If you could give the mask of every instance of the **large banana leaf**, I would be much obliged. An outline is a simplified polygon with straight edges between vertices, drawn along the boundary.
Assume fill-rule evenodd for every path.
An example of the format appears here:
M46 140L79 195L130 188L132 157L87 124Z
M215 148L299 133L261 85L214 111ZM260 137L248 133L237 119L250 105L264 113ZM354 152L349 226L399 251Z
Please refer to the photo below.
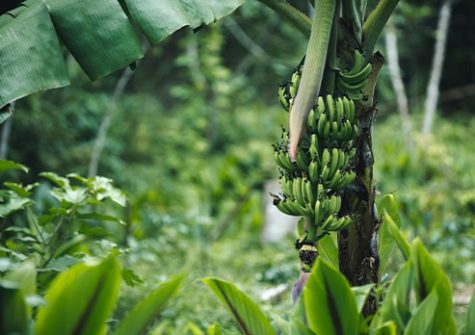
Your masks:
M229 14L247 0L80 0L27 0L13 10L0 16L0 108L15 100L38 91L65 86L70 84L64 61L64 54L59 41L63 43L89 77L93 80L103 77L134 62L143 56L139 29L153 46L174 32L184 27L195 29L202 25L211 23Z

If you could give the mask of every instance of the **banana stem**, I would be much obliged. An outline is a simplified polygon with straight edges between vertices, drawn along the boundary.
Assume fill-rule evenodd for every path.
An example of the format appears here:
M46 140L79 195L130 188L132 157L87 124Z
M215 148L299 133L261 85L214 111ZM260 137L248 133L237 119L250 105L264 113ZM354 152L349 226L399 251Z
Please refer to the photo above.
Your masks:
M310 19L303 13L294 7L290 5L287 1L283 0L258 0L273 10L284 20L292 25L297 29L303 34L308 37L310 36L311 28L312 24Z
M333 94L335 86L336 73L338 65L337 51L338 35L338 25L333 23L330 39L328 50L326 71L324 75L324 86L326 90L326 94L334 95ZM333 22L338 22L339 14L340 2L338 2L336 8Z
M352 30L351 31L358 43L361 43L362 35L362 19L360 9L357 4L357 0L342 0L342 6L343 20L348 28Z
M376 7L370 14L363 26L363 48L366 54L366 60L368 60L372 55L377 41L384 27L399 1L400 0L381 0Z
M332 27L336 5L336 0L315 0L315 14L313 19L311 32L304 63L301 80L294 103L291 107L289 120L290 142L289 154L292 159L295 159L299 142L305 128L306 121L308 114L313 106L319 93L325 68L326 58Z

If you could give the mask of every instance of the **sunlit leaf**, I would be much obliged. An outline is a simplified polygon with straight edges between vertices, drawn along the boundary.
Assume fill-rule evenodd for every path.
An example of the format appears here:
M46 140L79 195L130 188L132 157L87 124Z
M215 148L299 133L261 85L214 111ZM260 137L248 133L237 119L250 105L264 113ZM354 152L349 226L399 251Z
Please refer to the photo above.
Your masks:
M357 309L361 312L368 297L372 289L375 285L376 284L367 284L367 285L351 287L352 290L355 298L356 299Z
M77 335L100 334L105 330L105 323L114 306L118 296L120 283L120 268L117 259L112 256L97 264L79 264L72 267L55 278L48 290L45 298L47 305L39 309L36 325L35 334L42 335L60 334L65 335L73 334Z
M319 259L318 259L314 266L311 274L303 290L303 294L309 326L315 333L329 335L358 335L359 315L355 299L351 290L350 286L344 276L336 269L332 266Z
M408 242L404 236L402 234L399 228L392 218L390 217L388 213L385 213L383 217L383 225L386 225L388 234L394 239L405 260L408 260L410 256L410 246Z
M428 335L432 334L433 325L435 324L434 319L438 300L437 291L432 291L422 303L418 306L413 315L409 321L405 330L404 335ZM438 333L438 329L434 329L436 334Z
M471 302L468 309L467 314L467 319L465 327L465 333L466 335L475 334L475 291L472 295Z
M214 325L209 326L207 332L208 335L222 335L222 333L218 324L214 324Z
M395 323L391 321L389 321L376 328L376 329L369 334L373 335L397 335L397 329Z
M336 268L338 269L339 265L338 264L338 251L336 243L332 235L327 235L318 241L318 251L320 255L321 258L331 264Z
M21 210L27 207L33 203L31 199L18 196L17 194L11 191L7 191L8 197L3 196L3 200L0 204L0 218L3 218L19 210Z
M25 166L21 164L12 161L6 160L0 160L0 173L11 170L20 170L26 173L28 173L29 169Z
M413 285L414 277L413 270L410 262L406 262L396 275L387 291L382 305L380 308L380 312L379 323L373 325L377 326L377 325L381 326L385 323L390 321L395 323L399 329L404 329L410 317L410 292Z
M435 314L432 334L450 334L455 333L455 322L453 317L452 304L452 289L451 284L447 276L425 248L420 240L416 239L412 246L411 255L411 260L414 267L416 280L415 285L416 297L419 302L427 298L433 291L437 292L438 299Z
M248 296L238 289L233 284L223 280L215 278L206 278L202 280L224 304L232 314L235 320L238 324L242 333L246 335L275 334L275 332L270 323L257 304L253 301Z
M114 335L133 335L144 334L146 328L159 314L163 309L165 304L176 292L179 288L183 280L184 276L178 276L161 285L154 291L148 294L144 300L138 303L119 325Z

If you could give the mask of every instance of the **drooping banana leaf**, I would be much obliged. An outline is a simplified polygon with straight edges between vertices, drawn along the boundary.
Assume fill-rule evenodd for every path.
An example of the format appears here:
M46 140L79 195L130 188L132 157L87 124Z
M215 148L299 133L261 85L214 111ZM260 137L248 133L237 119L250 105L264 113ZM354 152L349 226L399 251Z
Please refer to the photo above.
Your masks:
M46 7L42 1L28 1L13 13L0 16L0 108L8 103L22 97L41 90L56 88L68 85L69 81L60 45L52 23Z
M0 108L15 100L38 91L69 85L69 81L60 44L60 40L92 80L101 78L134 62L143 56L140 40L140 31L144 33L151 44L157 44L174 32L184 27L195 29L204 24L209 24L230 14L247 0L132 0L29 0L22 3L16 8L0 16Z

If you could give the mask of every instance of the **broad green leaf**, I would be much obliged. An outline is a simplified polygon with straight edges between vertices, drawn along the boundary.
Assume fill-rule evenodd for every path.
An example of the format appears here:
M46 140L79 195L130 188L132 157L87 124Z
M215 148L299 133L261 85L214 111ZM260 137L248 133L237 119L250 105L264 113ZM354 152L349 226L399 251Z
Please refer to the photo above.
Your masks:
M31 196L32 190L40 184L36 183L25 186L21 184L10 182L5 182L4 184L7 188L11 190L21 197L27 197Z
M338 261L338 251L336 243L333 236L331 235L327 235L318 241L318 251L320 255L321 258L330 264L331 264L337 269L339 268Z
M350 286L344 276L336 269L332 266L319 259L318 259L314 266L311 274L303 290L304 303L310 329L318 334L333 335L358 335L359 315L355 299L351 290Z
M202 280L211 290L224 304L229 310L238 324L243 334L248 335L259 335L264 334L269 335L276 334L269 321L256 303L248 296L231 283L217 278L206 278Z
M127 66L143 56L140 40L136 34L127 16L123 11L118 1L114 0L80 0L45 0L56 30L68 49L89 77L94 80Z
M409 321L405 330L404 335L428 335L432 334L433 325L435 324L435 313L437 306L438 298L437 291L432 291L422 303L418 306L413 315ZM437 328L434 328L436 334L437 332Z
M1 20L5 24L0 27L0 108L8 103L35 92L70 85L60 45L50 17L43 1L27 1L16 18L9 20ZM0 17L9 16L5 14Z
M190 321L189 320L187 327L187 335L189 331L190 333L191 331L191 335L205 335L203 331L194 323Z
M145 330L163 309L166 303L178 290L183 280L183 276L178 276L161 285L154 291L149 294L145 299L138 303L119 325L114 335L132 335L145 334Z
M397 329L395 323L391 321L390 321L383 324L370 333L372 335L397 335Z
M415 272L416 279L415 284L416 298L419 303L430 295L432 291L436 291L438 296L437 306L435 314L432 334L455 334L455 324L452 312L452 288L448 278L440 267L430 255L419 239L416 239L412 246L411 255L411 259Z
M20 170L26 173L28 173L29 169L25 166L21 164L13 162L14 161L4 160L0 160L0 173L11 170ZM0 70L1 72L1 67ZM0 52L1 54L1 50Z
M387 231L392 237L395 241L402 254L406 261L407 260L408 260L410 256L410 246L408 242L402 234L399 228L392 218L386 213L384 215L383 221L383 225L387 225Z
M378 240L380 259L380 269L381 273L384 273L390 260L393 258L393 252L396 245L393 236L389 232L388 224L385 224L384 219L378 233L379 242ZM400 216L398 210L398 206L396 202L395 198L393 194L390 194L383 196L378 205L379 213L385 213L396 223L397 227L401 227L401 221Z
M18 196L17 194L11 191L6 191L2 197L0 204L0 218L3 218L16 211L21 210L32 204L33 202L31 199Z
M0 334L14 334L22 335L30 333L28 330L29 326L28 309L21 289L17 288L13 282L0 282Z
M410 293L413 281L413 270L410 262L406 262L396 275L391 284L387 292L380 310L378 321L378 323L373 322L374 326L380 326L390 321L395 323L398 329L404 329L405 326L410 316L409 304L410 300Z
M38 175L40 176L50 180L50 181L63 188L70 185L70 183L68 179L60 176L53 172L42 172Z
M291 320L290 325L290 334L293 335L315 335L315 332L314 332L304 324L300 321L296 320Z
M361 312L367 298L375 284L367 284L367 285L352 287L351 288L355 297L358 311L360 311Z
M105 332L105 322L115 305L118 296L120 283L120 267L118 261L115 257L110 257L97 264L79 264L60 274L52 283L45 296L46 306L40 308L38 314L35 334L42 335L60 334L65 335L73 334L78 335L101 334Z
M187 26L195 29L203 24L208 24L214 22L231 13L237 8L244 3L245 0L165 0L158 1L151 0L125 0L126 5L133 19L139 26L144 33L151 44L156 45L166 37L179 29Z
M401 227L401 220L399 212L399 206L393 194L388 194L384 196L383 196L379 202L378 208L380 213L382 213L387 212L390 217L391 217L398 227Z
M468 309L467 315L467 319L465 327L465 333L466 335L475 334L475 291L472 295L471 302Z

